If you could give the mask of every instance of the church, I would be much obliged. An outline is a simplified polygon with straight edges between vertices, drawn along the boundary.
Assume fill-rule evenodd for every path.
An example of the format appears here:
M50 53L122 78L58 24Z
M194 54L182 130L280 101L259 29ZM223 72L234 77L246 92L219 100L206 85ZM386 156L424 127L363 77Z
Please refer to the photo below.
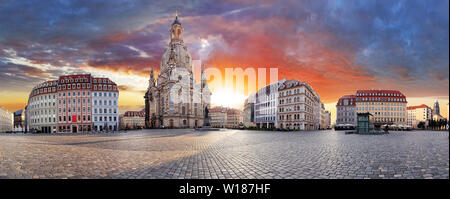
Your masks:
M205 126L209 126L209 118L208 114L210 107L210 99L211 93L206 82L206 77L204 64L202 67L201 74L201 82L197 84L194 78L193 69L192 58L183 41L183 28L177 15L171 26L170 33L170 41L168 47L163 54L160 66L160 72L156 80L152 67L151 69L148 88L145 94L145 124L146 128L195 128Z

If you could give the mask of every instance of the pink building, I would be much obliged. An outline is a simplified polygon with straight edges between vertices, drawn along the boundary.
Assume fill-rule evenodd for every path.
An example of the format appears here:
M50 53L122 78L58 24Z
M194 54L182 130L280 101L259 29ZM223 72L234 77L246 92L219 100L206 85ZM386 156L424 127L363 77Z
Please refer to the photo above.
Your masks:
M92 131L92 113L91 109L92 105L91 100L91 74L81 74L79 75L70 75L60 76L58 80L58 132L69 132Z

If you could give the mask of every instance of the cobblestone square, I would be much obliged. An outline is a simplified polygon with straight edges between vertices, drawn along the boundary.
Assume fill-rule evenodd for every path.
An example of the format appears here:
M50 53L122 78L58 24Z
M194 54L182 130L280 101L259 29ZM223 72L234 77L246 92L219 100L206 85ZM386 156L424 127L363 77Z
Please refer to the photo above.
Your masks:
M240 179L348 179L387 179L391 178L406 179L449 179L449 133L440 131L418 131L392 132L388 135L347 135L342 131L332 131L274 132L264 131L224 130L208 132L182 129L174 130L151 130L131 131L112 134L68 134L64 135L42 134L0 134L0 179L9 178L79 178L162 179L223 179L227 178Z

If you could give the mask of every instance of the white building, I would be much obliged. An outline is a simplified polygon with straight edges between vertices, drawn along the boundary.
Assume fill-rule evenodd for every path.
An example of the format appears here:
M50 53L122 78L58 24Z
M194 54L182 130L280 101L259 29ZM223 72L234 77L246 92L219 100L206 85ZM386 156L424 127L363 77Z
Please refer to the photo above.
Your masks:
M116 86L113 82L107 78L92 78L93 85L92 96L92 107L93 127L94 131L117 131L119 128L118 101L119 93L117 89L110 89L110 87ZM104 89L106 85L108 88Z
M278 110L277 111L278 103L278 86L286 81L286 78L277 82L275 82L259 89L256 94L255 98L256 98L254 110L255 112L254 117L255 115L255 120L257 127L262 128L278 128L278 120L277 116Z
M13 129L13 114L4 108L0 106L0 133L9 132L11 132Z
M432 118L432 109L426 105L424 104L417 106L411 106L407 107L407 125L408 125L414 128L418 128L418 126L417 126L420 122L424 122L425 123L425 127L428 126L428 120L431 120Z
M29 96L26 112L25 111L26 116L27 130L34 132L52 133L57 131L57 117L56 119L57 101L56 96L58 91L57 90L58 85L57 80L52 80L41 83L34 87Z

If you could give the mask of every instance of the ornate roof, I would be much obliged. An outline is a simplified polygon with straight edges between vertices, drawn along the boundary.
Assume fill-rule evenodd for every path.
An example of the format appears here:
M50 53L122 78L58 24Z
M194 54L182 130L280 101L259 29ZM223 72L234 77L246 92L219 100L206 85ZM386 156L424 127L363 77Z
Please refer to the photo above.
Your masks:
M177 15L173 23L172 22L172 26L176 24L181 25L181 23L178 19L178 15Z

